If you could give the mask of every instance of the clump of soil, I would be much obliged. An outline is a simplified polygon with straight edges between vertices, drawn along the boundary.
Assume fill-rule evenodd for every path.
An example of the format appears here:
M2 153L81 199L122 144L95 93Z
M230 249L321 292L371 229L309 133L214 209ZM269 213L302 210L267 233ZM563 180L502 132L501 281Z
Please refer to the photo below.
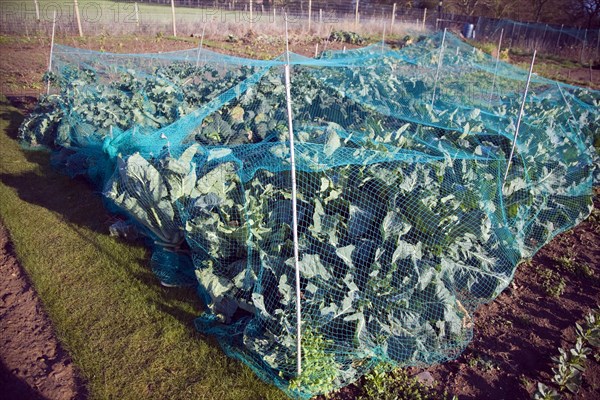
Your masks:
M6 230L0 223L0 306L0 387L1 397L6 400L45 399L79 399L86 396L71 360L59 343L38 297L16 259Z

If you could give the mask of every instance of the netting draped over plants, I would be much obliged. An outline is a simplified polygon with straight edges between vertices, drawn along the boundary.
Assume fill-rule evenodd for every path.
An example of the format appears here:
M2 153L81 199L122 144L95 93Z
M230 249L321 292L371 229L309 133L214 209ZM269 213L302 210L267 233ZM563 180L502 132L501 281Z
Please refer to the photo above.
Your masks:
M316 60L292 54L291 92L296 166L300 293L296 293L293 251L291 170L282 57L269 61L243 59L197 49L163 54L120 55L56 46L52 81L61 92L40 98L40 105L23 123L20 133L26 144L52 147L56 165L72 175L85 175L103 189L107 204L152 240L152 269L164 283L197 285L207 309L195 322L200 331L215 335L227 353L247 363L262 377L297 398L334 390L355 380L382 361L401 366L438 363L457 357L472 338L473 314L478 305L492 300L510 283L519 261L530 257L553 236L574 226L590 213L594 173L598 172L594 141L600 141L600 93L533 76L511 167L503 182L528 72L492 58L448 33L442 48L439 33L396 51L382 44L344 52L325 52ZM296 376L297 333L295 296L301 301L302 375Z

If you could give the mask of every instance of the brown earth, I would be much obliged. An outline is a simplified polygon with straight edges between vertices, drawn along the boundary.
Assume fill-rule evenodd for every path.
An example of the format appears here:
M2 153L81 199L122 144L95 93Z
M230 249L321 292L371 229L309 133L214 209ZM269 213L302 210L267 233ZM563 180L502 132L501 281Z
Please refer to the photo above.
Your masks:
M575 322L581 322L588 312L600 306L600 198L596 195L594 212L592 216L572 230L559 235L537 253L531 262L520 265L509 288L492 302L479 308L474 317L475 323L473 340L464 353L456 360L426 369L432 374L439 386L462 399L529 399L535 390L539 381L551 386L552 370L556 365L551 358L559 355L558 347L569 349L575 345ZM600 399L600 364L592 357L588 357L587 369L584 375L582 388L573 399ZM544 288L544 278L539 274L543 270L555 271L565 282L564 293L557 297L550 296ZM586 275L580 266L588 266L591 272ZM553 279L549 285L558 285L559 279ZM570 264L564 260L565 256L572 260Z
M0 223L0 307L0 388L1 397L6 400L47 399L75 399L84 398L85 393L78 379L76 370L69 356L62 348L54 332L50 321L47 316L35 291L14 255L8 232Z
M438 389L445 390L461 399L530 399L538 380L550 385L553 363L551 357L558 355L558 347L572 347L575 341L575 323L582 320L585 314L600 305L600 212L595 211L593 216L573 230L559 235L539 252L531 262L520 266L510 287L491 303L480 308L475 315L474 339L464 353L456 360L426 369L411 368L410 373L430 372ZM75 369L53 334L50 323L44 315L38 299L14 257L5 230L0 229L0 269L3 279L0 283L0 342L1 346L0 383L3 398L74 398L85 397L85 393L78 381ZM46 67L49 42L44 38L9 38L0 39L0 53L12 55L0 57L0 91L6 94L39 94L43 89L39 79ZM156 52L190 48L193 43L162 38L147 38L143 40L133 37L117 38L93 37L83 39L65 38L61 43L74 46L118 52ZM590 356L581 391L573 399L600 399L600 365ZM240 48L242 52L258 54L280 54L281 43L267 42L257 44L250 39L241 38L237 44L219 42L224 45ZM291 50L307 56L314 52L315 42L298 40ZM565 292L556 298L548 295L543 286L556 285L561 277L565 282ZM354 399L360 389L351 385L332 398ZM587 277L578 266L571 271L560 258L571 257L573 266L587 265L592 273ZM539 272L544 270L551 270L558 274L551 283L545 283ZM26 112L32 103L17 101L15 105ZM340 49L343 45L338 43L329 45L329 49ZM596 209L600 206L596 195Z

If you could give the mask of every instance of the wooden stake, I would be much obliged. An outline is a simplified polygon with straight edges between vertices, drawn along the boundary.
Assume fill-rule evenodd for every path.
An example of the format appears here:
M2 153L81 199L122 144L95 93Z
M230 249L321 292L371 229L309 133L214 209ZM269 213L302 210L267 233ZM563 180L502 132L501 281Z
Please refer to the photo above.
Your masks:
M424 11L422 25L422 29L425 29L426 18L427 14L427 8L424 8Z
M580 63L583 64L583 60L584 50L587 43L587 28L584 32L584 37L581 48L580 57Z
M318 41L316 44L315 51L315 57L314 55L315 59L318 55L319 45Z
M34 0L35 10L36 14L36 18L37 22L40 22L40 16L39 5L38 0Z
M395 24L396 10L397 5L398 4L394 3L392 9L391 25L390 30L390 34L393 32L394 22Z
M596 50L595 55L596 53L596 58L598 58L600 49L600 29L597 33L597 41Z
M354 28L356 29L358 27L359 19L359 0L356 0L355 17L355 24Z
M83 37L82 27L80 18L80 14L77 0L74 0L74 10L77 24L78 28L78 32L80 37Z
M312 0L309 0L308 9L308 31L310 34L311 29L312 11Z
M559 43L562 33L564 25L565 24L561 24L561 26L557 40L556 47L559 48Z
M136 26L139 27L139 10L137 2L134 3L134 8L135 16Z
M175 16L175 7L174 0L171 0L172 21L173 32L173 36L175 37L177 36Z
M253 17L253 0L250 0L249 4L250 18L250 28L252 31Z

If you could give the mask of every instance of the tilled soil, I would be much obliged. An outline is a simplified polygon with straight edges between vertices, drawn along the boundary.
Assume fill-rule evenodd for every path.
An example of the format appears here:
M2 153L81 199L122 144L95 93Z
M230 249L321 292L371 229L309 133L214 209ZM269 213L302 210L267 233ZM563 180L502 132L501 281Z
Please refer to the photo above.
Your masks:
M62 348L54 332L50 321L44 311L41 302L15 257L7 230L0 223L0 297L0 397L5 400L48 399L82 399L85 394L77 376L76 370L69 356Z

